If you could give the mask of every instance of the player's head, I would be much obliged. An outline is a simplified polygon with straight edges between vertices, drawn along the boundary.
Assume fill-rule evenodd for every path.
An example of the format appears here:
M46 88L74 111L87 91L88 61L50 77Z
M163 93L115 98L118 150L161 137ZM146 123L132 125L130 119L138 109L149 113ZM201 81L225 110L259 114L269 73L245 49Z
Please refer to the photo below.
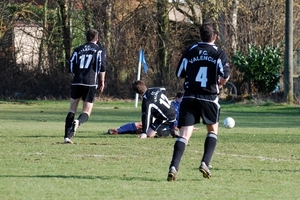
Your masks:
M183 96L183 92L178 92L176 95L176 101L179 103L181 103Z
M214 42L216 40L218 33L216 29L213 24L209 23L204 23L200 28L200 32L201 40L204 42Z
M98 40L98 31L94 29L91 29L87 31L86 36L86 40L89 42L97 42Z
M142 95L140 94L146 93L144 92L148 89L147 88L144 82L140 80L137 80L133 82L132 87L133 91L134 91L139 94Z

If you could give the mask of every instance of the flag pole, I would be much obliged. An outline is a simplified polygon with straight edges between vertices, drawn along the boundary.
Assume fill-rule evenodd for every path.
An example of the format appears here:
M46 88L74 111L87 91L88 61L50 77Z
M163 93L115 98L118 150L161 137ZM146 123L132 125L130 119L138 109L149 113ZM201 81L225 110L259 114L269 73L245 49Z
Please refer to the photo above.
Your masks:
M138 67L137 80L140 80L141 70L142 55L142 48L141 50L140 48L139 53ZM138 105L139 94L137 93L136 92L135 101L135 107L139 106Z

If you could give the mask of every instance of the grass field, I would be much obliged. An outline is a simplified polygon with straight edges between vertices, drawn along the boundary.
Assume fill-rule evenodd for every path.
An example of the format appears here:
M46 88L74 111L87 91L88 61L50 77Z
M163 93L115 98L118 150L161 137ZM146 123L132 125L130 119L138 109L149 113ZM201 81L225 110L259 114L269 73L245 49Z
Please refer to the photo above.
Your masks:
M96 102L91 118L77 130L77 134L73 140L76 144L70 145L63 144L64 121L69 107L69 101L46 101L10 102L0 101L0 200L31 199L109 199L148 200L167 199L179 200L220 199L300 199L299 181L300 177L300 108L296 106L279 105L275 104L251 105L240 105L234 104L222 105L221 121L228 116L234 117L237 126L232 129L226 129L220 125L217 148L211 163L212 167L212 179L204 179L198 169L203 150L203 144L206 132L203 125L196 125L201 130L195 131L187 147L180 166L178 181L174 182L166 182L169 164L171 159L175 138L138 139L136 135L121 135L111 136L106 133L109 128L113 128L126 123L140 120L140 108L134 108L134 102Z

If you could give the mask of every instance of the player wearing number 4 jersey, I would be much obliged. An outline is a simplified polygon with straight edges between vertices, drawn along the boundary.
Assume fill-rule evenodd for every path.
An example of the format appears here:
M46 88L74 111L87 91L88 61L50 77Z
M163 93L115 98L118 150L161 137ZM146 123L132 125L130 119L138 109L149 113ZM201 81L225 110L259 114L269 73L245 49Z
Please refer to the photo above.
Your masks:
M71 139L75 134L78 127L88 120L92 110L95 97L97 90L101 92L103 91L104 87L106 64L106 52L104 48L98 43L98 30L92 29L87 31L86 35L87 43L78 47L74 50L73 54L70 60L69 71L73 76L73 79L71 88L70 109L65 122L65 128L64 143L73 143ZM81 113L76 120L74 120L77 109L80 99L84 100L83 101L83 105Z
M176 113L175 108L169 100L165 94L165 88L161 87L157 87L149 88L148 89L143 81L138 80L133 82L132 89L137 93L141 95L143 99L142 102L142 129L141 133L139 137L140 138L155 137L156 133L168 128L169 127L174 127L174 123L176 120ZM170 131L172 135L175 135L174 128L171 128ZM152 121L154 117L154 122Z
M199 170L203 175L204 178L210 178L211 174L208 166L212 157L217 141L219 114L220 116L220 106L218 102L218 97L219 89L229 78L230 73L229 60L226 54L214 44L217 38L218 33L212 24L204 23L200 29L201 42L194 44L185 51L180 61L176 71L176 76L185 79L184 84L185 92L180 106L178 127L180 128L180 135L174 145L173 156L169 167L169 171L167 181L176 181L180 161L182 157L189 140L192 135L194 124L200 123L200 117L208 130L204 144L204 152L200 164Z

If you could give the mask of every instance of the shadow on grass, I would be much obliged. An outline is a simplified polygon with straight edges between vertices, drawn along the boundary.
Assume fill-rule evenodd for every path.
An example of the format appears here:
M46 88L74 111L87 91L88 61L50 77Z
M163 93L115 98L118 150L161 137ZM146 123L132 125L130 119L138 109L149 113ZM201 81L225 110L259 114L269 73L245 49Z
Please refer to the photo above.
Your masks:
M153 182L161 181L160 179L156 179L147 177L131 177L121 176L123 177L117 176L89 176L83 175L85 176L75 175L0 175L0 178L52 178L71 179L94 179L111 180L115 180L115 179L127 181L135 181L133 180L140 181L155 181Z

